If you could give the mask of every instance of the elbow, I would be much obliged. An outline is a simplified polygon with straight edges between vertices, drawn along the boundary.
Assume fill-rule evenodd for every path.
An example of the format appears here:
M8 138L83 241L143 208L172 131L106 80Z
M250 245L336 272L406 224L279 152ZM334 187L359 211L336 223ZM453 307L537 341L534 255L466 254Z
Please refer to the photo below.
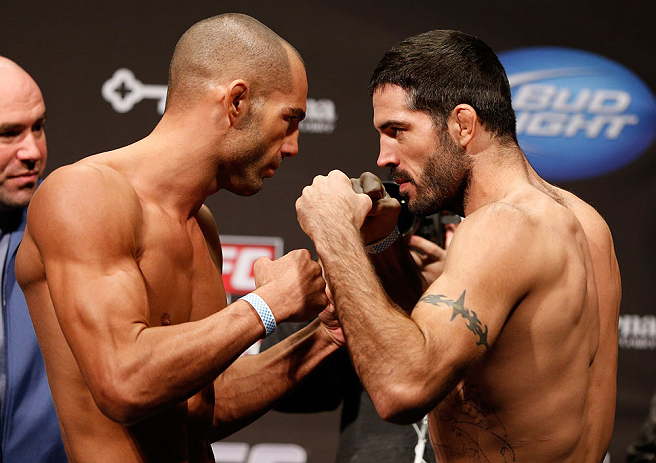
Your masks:
M387 380L376 389L370 391L370 396L379 415L383 420L397 424L412 424L421 420L445 398L447 394L453 390L462 376L461 369L451 368L444 365L443 368L437 368L431 372L423 370L405 375L402 380L394 381Z
M430 394L419 385L409 385L406 383L387 385L379 390L370 394L370 396L378 414L383 420L397 424L411 424L419 421L432 409L430 398Z
M93 398L99 410L108 418L112 421L124 426L133 425L147 417L147 407L138 398L137 388L132 388L124 382L114 379L108 378L104 378L101 382L91 389Z

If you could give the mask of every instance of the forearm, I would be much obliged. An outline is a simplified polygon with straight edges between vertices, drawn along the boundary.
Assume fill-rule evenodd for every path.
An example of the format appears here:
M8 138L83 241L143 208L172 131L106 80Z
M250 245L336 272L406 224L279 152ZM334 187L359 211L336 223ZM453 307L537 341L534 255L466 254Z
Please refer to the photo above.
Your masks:
M287 413L315 413L323 411L336 410L344 398L345 390L356 377L345 346L331 354L324 360L297 386L273 406L274 410ZM283 323L278 325L276 331L270 336L263 340L260 346L260 352L266 351L309 324L310 323Z
M399 237L392 245L382 252L368 255L385 291L392 301L409 313L415 305L425 290L427 285L415 263L403 238Z
M242 428L259 417L271 408L273 404L304 379L327 357L339 348L317 319L309 325L264 352L256 355L241 357L218 377L214 382L215 398L214 431L213 439L221 439Z
M346 226L331 227L331 237L315 237L315 246L324 266L327 281L333 295L338 315L347 339L347 345L357 372L382 417L389 419L406 419L400 411L407 407L424 406L427 364L436 362L431 357L430 346L422 331L408 315L388 299L363 248L357 230Z
M145 328L136 326L132 341L119 345L103 342L106 352L83 361L87 366L89 386L96 402L103 412L113 420L126 424L137 422L165 408L188 398L209 384L223 371L249 346L262 336L264 331L261 321L249 304L243 301L237 301L224 309L202 320L166 326Z

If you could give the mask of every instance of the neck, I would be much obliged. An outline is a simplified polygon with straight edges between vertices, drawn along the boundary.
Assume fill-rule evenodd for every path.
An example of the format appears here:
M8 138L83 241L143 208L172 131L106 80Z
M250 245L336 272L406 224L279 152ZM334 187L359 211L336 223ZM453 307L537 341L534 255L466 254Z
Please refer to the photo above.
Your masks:
M521 150L516 144L505 146L494 143L476 153L470 176L470 181L465 194L464 207L465 216L488 204L501 201L519 188L528 184L532 175L538 176L529 164Z
M208 137L209 128L199 121L193 120L193 116L182 116L170 117L164 116L151 134L138 142L110 153L113 163L124 166L122 170L140 196L147 200L151 199L172 214L184 218L196 214L207 197L222 188L217 179L217 174L221 168L220 143L220 136Z

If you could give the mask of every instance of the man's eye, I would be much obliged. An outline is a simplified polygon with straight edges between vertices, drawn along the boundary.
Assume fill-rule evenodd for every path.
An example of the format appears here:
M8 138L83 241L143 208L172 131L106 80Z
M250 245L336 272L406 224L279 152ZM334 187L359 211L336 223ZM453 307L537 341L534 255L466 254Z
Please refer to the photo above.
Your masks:
M19 132L14 130L7 130L9 131L0 132L0 137L5 138L11 138L15 137L19 135Z

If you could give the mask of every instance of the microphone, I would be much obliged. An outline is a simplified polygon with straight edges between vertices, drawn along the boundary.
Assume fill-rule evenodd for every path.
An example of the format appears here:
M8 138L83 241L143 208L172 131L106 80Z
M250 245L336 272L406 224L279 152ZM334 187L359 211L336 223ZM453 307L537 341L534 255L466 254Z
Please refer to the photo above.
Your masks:
M383 185L390 196L398 200L401 205L401 211L398 218L397 225L401 234L405 237L415 234L431 241L443 248L445 245L444 240L445 236L444 231L444 225L450 223L458 223L462 220L460 216L452 214L446 212L438 213L423 217L417 216L410 211L407 200L400 194L399 185L391 181L382 181Z
M397 224L400 233L404 236L408 236L414 234L417 230L420 224L420 219L411 212L410 211L407 202L407 200L400 195L399 186L397 183L390 181L382 181L384 187L389 195L401 204L401 210L399 214Z

